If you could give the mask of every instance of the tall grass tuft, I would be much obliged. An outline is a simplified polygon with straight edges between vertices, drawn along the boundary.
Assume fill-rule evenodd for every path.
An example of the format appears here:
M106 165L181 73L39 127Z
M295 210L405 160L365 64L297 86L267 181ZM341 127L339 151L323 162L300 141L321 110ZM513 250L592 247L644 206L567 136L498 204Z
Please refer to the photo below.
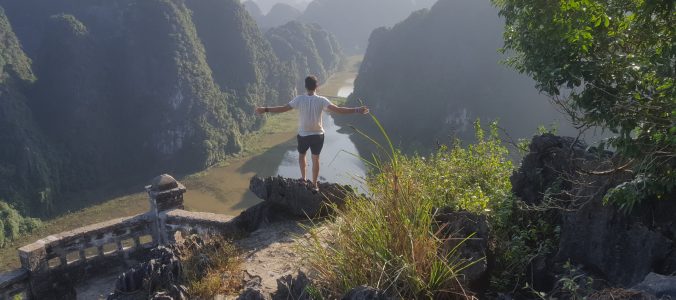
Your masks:
M334 207L336 213L324 228L329 229L325 233L312 228L310 241L303 251L314 274L315 283L328 298L339 297L350 289L365 284L385 291L389 296L408 299L433 298L437 299L464 298L468 296L461 285L461 271L477 262L459 257L458 250L462 242L449 250L443 245L451 238L463 240L468 237L447 237L440 233L444 228L435 222L435 214L440 207L469 210L481 213L488 213L509 195L510 185L508 178L512 170L511 162L507 158L507 150L500 145L495 125L488 137L476 122L477 143L464 148L459 146L443 147L427 158L420 156L406 157L393 147L385 131L374 117L376 123L387 142L385 146L368 137L379 148L387 151L385 161L375 158L367 163L373 170L366 181L371 197L355 196L347 200L343 208Z

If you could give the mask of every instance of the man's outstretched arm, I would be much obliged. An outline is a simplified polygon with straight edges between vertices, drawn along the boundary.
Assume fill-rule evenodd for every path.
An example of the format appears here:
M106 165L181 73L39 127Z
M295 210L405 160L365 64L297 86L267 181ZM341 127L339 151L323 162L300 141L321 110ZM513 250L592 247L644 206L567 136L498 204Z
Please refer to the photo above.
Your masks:
M350 114L354 113L367 114L369 113L369 108L365 106L357 107L340 107L332 104L327 107L329 111L341 114Z
M283 106L265 107L256 107L255 112L258 114L262 114L266 112L280 113L288 111L292 109L291 106L289 106L288 104Z

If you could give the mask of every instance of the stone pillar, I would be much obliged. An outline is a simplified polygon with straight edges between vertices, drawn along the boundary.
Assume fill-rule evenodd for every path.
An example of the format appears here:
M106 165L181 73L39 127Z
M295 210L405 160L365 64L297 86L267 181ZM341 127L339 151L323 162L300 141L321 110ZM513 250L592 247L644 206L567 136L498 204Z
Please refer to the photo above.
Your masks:
M29 299L35 299L40 298L35 295L41 295L50 288L49 285L45 285L46 280L44 280L49 268L48 264L46 248L43 241L40 240L32 244L19 248L19 255L22 268L30 273L28 282L29 288L25 296Z
M29 245L19 248L19 254L20 260L22 267L32 273L47 271L48 267L47 254L45 246L42 241L38 241L34 243Z
M146 186L145 188L149 196L150 206L150 211L155 220L156 225L154 229L154 233L155 243L162 244L166 244L168 239L163 220L159 214L165 211L175 209L183 209L183 195L186 191L186 187L168 174L163 174L152 179L151 185Z

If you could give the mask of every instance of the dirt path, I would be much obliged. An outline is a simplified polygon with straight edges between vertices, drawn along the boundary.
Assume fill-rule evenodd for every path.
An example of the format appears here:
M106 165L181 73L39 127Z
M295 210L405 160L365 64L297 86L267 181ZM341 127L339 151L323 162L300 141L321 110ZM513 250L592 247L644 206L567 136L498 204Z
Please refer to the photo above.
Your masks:
M260 276L262 288L261 291L268 293L274 293L277 289L277 279L287 275L295 275L300 271L307 272L302 260L301 256L298 252L298 248L309 236L303 226L297 222L285 222L281 223L276 223L271 226L257 230L246 238L235 242L244 252L243 254L244 262L241 269L251 277Z

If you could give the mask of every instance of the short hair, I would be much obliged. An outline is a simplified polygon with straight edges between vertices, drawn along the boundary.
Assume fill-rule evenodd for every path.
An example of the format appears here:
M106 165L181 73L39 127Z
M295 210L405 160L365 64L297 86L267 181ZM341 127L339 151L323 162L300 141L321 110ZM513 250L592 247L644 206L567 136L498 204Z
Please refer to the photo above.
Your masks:
M308 90L316 90L318 86L318 80L316 76L311 75L305 78L305 88Z

